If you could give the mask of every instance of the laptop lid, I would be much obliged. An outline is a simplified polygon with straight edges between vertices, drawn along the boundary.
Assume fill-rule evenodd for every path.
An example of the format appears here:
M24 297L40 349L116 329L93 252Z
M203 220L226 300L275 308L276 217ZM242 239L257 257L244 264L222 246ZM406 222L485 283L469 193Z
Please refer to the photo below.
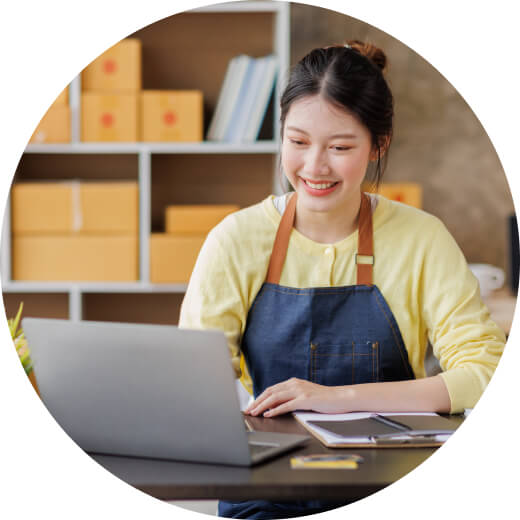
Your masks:
M243 418L240 410L226 338L222 331L205 331L185 330L172 326L26 318L21 322L32 353L35 375L43 401L60 426L84 451L99 453L242 465L249 465L251 461Z

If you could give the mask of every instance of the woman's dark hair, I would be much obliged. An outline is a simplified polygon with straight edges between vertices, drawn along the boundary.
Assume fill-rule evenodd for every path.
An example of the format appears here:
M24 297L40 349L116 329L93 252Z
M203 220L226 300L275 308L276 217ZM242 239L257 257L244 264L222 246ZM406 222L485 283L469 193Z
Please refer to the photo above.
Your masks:
M380 184L384 169L381 163L382 156L386 157L385 152L391 141L393 130L393 96L383 75L387 62L384 52L376 46L356 40L350 40L345 44L315 49L302 58L291 71L288 83L281 97L281 135L283 140L283 130L286 117L293 102L302 98L314 95L320 95L339 108L344 109L355 115L370 132L373 146L377 148L378 158L375 174L372 180L376 187Z

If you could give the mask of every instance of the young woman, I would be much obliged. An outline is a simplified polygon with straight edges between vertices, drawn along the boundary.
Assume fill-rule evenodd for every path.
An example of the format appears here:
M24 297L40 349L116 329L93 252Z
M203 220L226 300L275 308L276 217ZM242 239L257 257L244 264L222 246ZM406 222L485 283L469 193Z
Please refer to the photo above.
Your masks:
M496 367L505 342L504 334L491 320L481 300L478 285L456 243L439 219L422 211L361 191L369 170L376 174L372 181L379 185L393 129L393 98L383 74L387 59L381 49L354 40L347 44L313 50L295 66L281 100L282 168L295 193L274 197L229 216L210 233L200 253L181 309L181 327L222 329L228 337L232 359L238 375L255 398L245 413L270 417L297 410L337 413L356 411L418 411L457 412L475 405ZM263 500L238 503L220 502L219 515L238 518L286 518L321 511L341 505L315 501L274 504ZM428 378L423 364L429 340L443 371L438 375Z

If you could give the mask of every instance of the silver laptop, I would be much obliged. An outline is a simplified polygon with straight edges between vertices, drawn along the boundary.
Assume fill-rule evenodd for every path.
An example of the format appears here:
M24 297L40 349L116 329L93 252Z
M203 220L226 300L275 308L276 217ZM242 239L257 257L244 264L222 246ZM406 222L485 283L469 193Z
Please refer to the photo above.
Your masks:
M222 332L186 330L171 326L26 318L21 322L32 353L35 375L43 401L60 426L86 452L249 466L303 444L308 440L308 436L265 432L247 432L239 405L226 337Z

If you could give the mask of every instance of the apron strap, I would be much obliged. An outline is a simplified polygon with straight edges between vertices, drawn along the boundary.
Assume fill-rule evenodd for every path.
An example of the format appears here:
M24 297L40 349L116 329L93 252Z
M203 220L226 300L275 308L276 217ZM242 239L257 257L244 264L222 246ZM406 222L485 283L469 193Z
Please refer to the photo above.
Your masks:
M362 192L359 221L358 252L355 256L357 268L357 285L373 285L373 265L374 261L373 250L373 237L372 214L370 197ZM296 206L296 192L290 198L284 213L283 214L276 235L266 278L266 283L279 284L280 279L286 256L290 237L293 228Z
M288 245L294 222L296 203L296 192L291 196L283 215L278 228L274 243L271 257L266 279L267 283L279 284L280 279L287 252Z
M355 256L355 260L357 267L357 285L373 285L373 266L374 262L373 239L373 232L372 215L371 200L368 194L362 193L359 221L358 238L358 251Z

